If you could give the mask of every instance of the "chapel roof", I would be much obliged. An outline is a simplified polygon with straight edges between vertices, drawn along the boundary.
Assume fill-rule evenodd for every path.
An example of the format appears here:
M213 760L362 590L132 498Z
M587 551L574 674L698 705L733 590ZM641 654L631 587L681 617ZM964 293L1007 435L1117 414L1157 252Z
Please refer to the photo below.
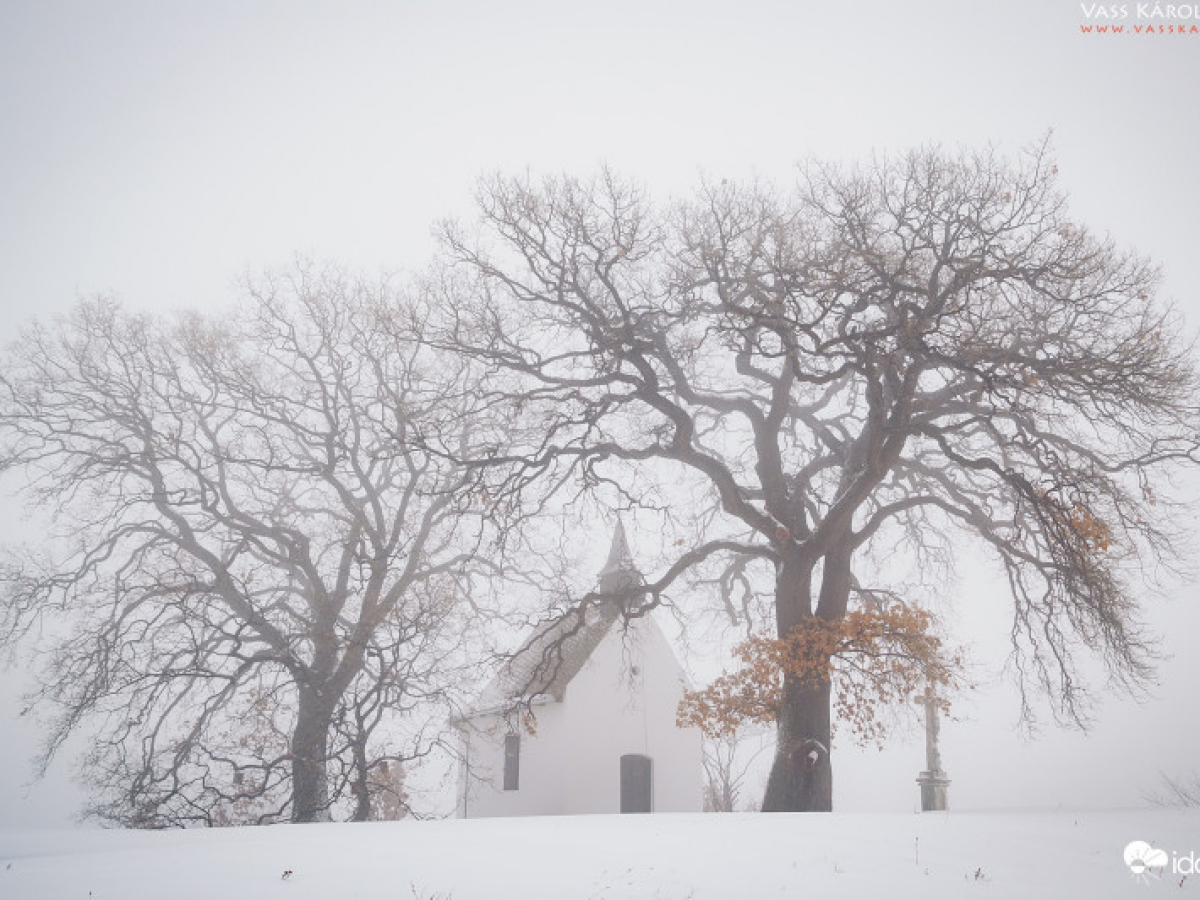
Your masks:
M621 604L615 600L602 600L583 609L575 608L554 619L539 624L483 691L476 705L477 712L502 709L516 700L548 697L560 702L564 697L567 686L591 656L622 612ZM601 593L614 593L642 578L634 563L623 525L618 519L605 566L600 570L597 590Z

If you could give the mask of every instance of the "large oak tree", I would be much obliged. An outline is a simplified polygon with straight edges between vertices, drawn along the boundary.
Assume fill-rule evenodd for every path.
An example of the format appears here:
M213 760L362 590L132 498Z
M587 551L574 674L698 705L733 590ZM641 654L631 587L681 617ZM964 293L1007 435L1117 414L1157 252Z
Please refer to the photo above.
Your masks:
M448 456L470 457L477 442L497 443L465 367L432 357L404 334L421 316L392 290L335 272L301 268L259 282L237 312L224 316L189 314L170 321L130 313L103 299L82 303L67 320L31 327L7 354L0 372L0 469L16 473L27 501L52 516L53 553L9 554L3 570L0 642L29 637L38 645L38 687L28 704L50 718L45 763L74 731L89 735L84 776L93 791L92 814L133 826L320 820L335 814L363 820L403 809L403 765L429 751L469 626L463 584L496 526L480 514L478 472L447 463Z
M1012 654L1022 688L1043 687L1065 718L1085 717L1086 686L1076 669L1081 647L1100 656L1118 683L1136 682L1148 673L1149 655L1138 615L1138 572L1172 552L1166 493L1172 468L1196 462L1199 423L1193 358L1172 309L1156 296L1157 273L1151 264L1073 219L1044 144L1010 162L993 152L923 150L854 167L807 164L792 189L710 182L685 202L656 206L635 186L606 171L592 180L492 178L479 190L481 228L445 227L442 260L427 285L447 313L425 338L492 367L489 398L538 425L539 439L507 457L524 479L578 472L584 486L618 491L621 503L638 503L674 469L704 486L710 498L686 510L705 526L702 536L628 594L626 610L653 609L694 567L723 561L729 585L772 577L773 641L824 648L828 657L778 669L778 744L763 809L824 811L832 807L831 693L836 676L868 671L852 657L889 652L887 647L844 632L855 621L877 623L891 584L869 581L871 551L900 545L919 555L967 537L990 551L1006 576L1013 603Z

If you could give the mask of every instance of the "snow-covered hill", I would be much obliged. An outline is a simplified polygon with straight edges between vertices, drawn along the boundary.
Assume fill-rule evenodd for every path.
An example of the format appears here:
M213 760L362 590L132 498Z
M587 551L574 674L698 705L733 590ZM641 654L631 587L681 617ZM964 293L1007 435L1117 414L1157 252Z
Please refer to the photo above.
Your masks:
M298 826L148 833L124 831L0 832L0 896L6 899L169 900L388 898L392 900L579 900L813 897L889 898L1083 898L1186 896L1200 893L1200 874L1186 874L1200 863L1200 814L1166 811L1089 813L960 813L913 815L704 815L610 816ZM1164 852L1165 870L1151 869L1138 878L1122 856L1132 841L1143 841Z

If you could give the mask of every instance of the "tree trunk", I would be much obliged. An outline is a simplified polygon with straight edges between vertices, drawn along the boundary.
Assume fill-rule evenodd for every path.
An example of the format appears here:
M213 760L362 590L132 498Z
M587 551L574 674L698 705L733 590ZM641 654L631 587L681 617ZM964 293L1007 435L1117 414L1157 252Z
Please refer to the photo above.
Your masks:
M355 809L350 820L358 822L369 821L371 816L371 801L369 785L369 770L366 749L366 739L360 719L359 728L352 749L354 770L350 789L355 797Z
M764 812L788 811L793 812L832 811L831 728L831 684L827 681L819 685L802 684L790 675L784 678L782 706L778 713L776 751L762 806ZM776 624L779 637L784 638L813 614L812 591L813 561L797 554L785 558L778 575L776 589ZM832 572L827 559L823 579L827 584Z
M326 821L330 819L327 773L328 743L332 714L331 709L317 697L313 691L302 688L299 695L297 724L292 739L293 822L300 823Z
M784 686L784 698L777 725L777 749L768 780L762 808L764 812L790 811L827 812L832 810L832 770L829 750L831 745L831 687L828 681L818 686L802 685L787 677Z

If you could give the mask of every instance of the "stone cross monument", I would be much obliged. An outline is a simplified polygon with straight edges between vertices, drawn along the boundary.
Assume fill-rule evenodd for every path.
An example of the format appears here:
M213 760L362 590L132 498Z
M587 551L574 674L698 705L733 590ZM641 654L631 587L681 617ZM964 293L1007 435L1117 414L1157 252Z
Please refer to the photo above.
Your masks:
M928 686L922 696L915 698L916 702L923 704L925 712L926 752L926 770L921 772L917 780L920 786L922 811L939 811L947 809L947 794L950 781L942 767L938 741L940 726L938 699Z

